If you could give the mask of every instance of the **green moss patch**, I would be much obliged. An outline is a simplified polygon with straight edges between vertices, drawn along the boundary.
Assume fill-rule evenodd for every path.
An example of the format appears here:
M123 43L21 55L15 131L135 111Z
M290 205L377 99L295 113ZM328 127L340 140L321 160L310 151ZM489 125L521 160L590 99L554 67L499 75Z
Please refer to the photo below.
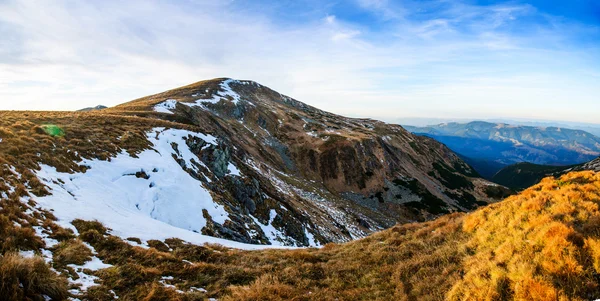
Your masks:
M41 126L45 133L53 137L63 137L65 134L64 130L58 126L56 125L50 124L46 124Z

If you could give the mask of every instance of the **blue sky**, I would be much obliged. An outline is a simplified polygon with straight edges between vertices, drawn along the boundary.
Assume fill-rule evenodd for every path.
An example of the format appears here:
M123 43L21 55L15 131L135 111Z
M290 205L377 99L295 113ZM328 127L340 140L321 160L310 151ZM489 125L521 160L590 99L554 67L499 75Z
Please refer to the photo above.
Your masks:
M165 1L66 1L38 2L23 0L0 0L0 90L0 109L70 110L100 104L113 105L204 79L222 77L254 80L302 101L332 112L351 116L376 118L391 121L405 117L491 119L508 118L555 120L600 123L600 1L462 1L442 0L420 1L353 0L345 1L201 1L197 0Z

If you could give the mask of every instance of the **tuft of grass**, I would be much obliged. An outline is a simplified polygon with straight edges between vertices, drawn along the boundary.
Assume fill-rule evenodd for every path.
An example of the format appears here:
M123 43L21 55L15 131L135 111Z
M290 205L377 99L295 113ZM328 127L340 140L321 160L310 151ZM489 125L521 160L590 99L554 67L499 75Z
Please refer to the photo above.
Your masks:
M47 296L52 300L65 300L69 295L67 289L67 281L56 274L47 266L43 259L39 257L29 258L25 258L13 253L8 253L0 256L0 295L2 300L45 300Z
M54 249L53 254L53 260L55 265L59 266L64 267L70 264L82 265L91 260L92 252L81 240L75 239L63 241L58 244Z

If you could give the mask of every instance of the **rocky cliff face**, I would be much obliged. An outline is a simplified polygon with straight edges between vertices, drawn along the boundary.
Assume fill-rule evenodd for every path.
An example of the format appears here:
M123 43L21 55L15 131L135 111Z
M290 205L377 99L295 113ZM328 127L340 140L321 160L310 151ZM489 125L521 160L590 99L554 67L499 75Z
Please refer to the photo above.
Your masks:
M600 172L600 158L598 158L596 159L591 161L587 163L581 165L574 168L574 170L578 171L587 170L598 172Z
M275 240L283 244L300 246L347 241L399 223L427 219L444 213L471 210L504 195L503 188L479 178L476 172L446 147L430 138L415 136L399 126L373 120L348 118L319 110L251 81L218 79L202 82L133 101L107 110L113 114L124 114L165 119L181 123L194 125L218 138L216 146L196 138L187 140L187 146L202 162L196 171L188 170L212 192L214 200L227 208L231 219L222 224L211 222L202 230L204 234L250 243L271 243ZM236 176L226 176L229 172Z

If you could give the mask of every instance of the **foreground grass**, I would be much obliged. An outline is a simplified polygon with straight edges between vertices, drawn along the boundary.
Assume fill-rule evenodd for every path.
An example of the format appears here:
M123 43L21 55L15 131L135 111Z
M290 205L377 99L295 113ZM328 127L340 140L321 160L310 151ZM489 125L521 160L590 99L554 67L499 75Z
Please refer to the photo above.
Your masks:
M75 223L80 233L80 238L94 246L103 260L115 267L101 271L97 274L103 281L103 285L91 290L86 298L98 300L110 290L114 290L121 298L134 300L157 291L169 291L163 287L151 285L163 277L173 277L172 283L182 292L189 292L192 287L203 288L209 292L204 296L230 300L442 300L452 284L460 279L462 259L466 256L466 242L469 236L461 231L461 214L455 214L427 223L402 226L348 244L338 245L331 244L321 249L246 251L227 249L216 246L192 246L177 240L167 240L163 246L147 249L132 246L113 236L107 235L106 229L97 223L80 221ZM170 298L195 299L194 294L177 294L171 290Z

